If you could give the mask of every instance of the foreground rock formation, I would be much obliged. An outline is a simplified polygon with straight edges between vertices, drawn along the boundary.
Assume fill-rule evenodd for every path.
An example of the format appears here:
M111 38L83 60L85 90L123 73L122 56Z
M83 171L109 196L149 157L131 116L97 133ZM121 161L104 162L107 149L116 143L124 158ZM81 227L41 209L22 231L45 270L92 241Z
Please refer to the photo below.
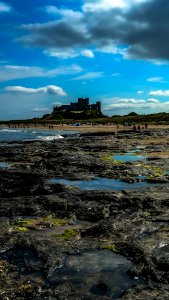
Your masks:
M1 161L9 163L10 167L0 167L0 218L0 299L120 299L124 300L135 299L153 300L169 299L169 183L169 143L168 132L163 130L151 132L121 132L116 136L109 134L78 135L51 142L34 142L1 144L0 151ZM98 251L103 251L108 258L110 252L114 255L123 255L130 263L125 275L130 285L123 286L115 294L105 276L98 276L104 269L99 270L84 280L86 269L83 269L84 275L79 272L79 281L77 274L78 270L74 270L75 276L68 274L70 270L62 273L65 266L73 268L72 261L80 260L82 255L86 253L102 253ZM131 185L140 181L150 183L150 187L131 190L82 190L77 187L50 182L50 178L61 178L71 180L85 180L91 180L97 178L119 179ZM118 161L113 158L116 153L124 154L132 151L145 156L145 160L132 162ZM122 275L118 275L121 280L125 280Z

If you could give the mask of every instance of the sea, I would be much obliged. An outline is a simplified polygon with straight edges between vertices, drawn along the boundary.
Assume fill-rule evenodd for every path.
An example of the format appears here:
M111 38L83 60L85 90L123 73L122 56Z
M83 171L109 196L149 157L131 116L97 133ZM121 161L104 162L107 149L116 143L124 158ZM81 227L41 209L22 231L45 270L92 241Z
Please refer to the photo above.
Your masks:
M55 130L49 129L51 130L44 129L46 130L41 129L23 128L15 128L17 129L9 128L1 128L0 131L0 142L14 142L33 141L51 141L61 139L63 139L65 135L71 135L79 133L76 131L63 131Z

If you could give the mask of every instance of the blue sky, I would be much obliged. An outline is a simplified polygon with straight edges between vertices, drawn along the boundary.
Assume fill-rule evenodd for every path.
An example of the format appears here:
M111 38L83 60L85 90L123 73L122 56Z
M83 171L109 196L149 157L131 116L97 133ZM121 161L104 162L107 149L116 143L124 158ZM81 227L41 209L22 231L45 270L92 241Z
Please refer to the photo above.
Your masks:
M0 120L33 118L41 116L52 111L53 106L76 101L77 97L89 97L91 102L102 101L102 112L107 115L126 114L132 111L145 114L159 112L169 112L169 27L168 23L169 15L169 0L161 0L75 0L31 0L27 1L19 0L0 1L0 17L1 27L0 36L1 40L0 55Z

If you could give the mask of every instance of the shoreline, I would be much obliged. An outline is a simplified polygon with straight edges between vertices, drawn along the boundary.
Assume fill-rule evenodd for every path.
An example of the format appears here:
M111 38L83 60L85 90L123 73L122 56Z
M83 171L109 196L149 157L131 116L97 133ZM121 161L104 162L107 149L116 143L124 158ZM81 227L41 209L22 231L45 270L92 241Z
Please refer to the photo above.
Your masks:
M49 128L49 126L45 126L39 125L36 126L32 124L31 123L29 127L25 126L21 126L14 128L2 125L0 125L0 128L15 129L30 129L37 130L35 129L41 130L60 131L76 131L85 133L104 132L110 133L114 132L123 131L128 131L133 130L133 126L128 126L118 125L118 127L117 129L117 125L86 125L74 126L65 124L61 125L53 125L53 128ZM148 125L148 128L146 129L140 129L140 131L155 130L162 130L169 129L169 125Z

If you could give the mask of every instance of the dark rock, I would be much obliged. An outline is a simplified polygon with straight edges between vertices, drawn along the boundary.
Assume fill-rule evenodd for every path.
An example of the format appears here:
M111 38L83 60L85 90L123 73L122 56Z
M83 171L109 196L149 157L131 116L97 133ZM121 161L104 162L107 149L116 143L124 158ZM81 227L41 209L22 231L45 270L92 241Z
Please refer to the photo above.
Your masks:
M145 163L120 164L104 159L115 153L125 153L140 146L140 151L167 151L165 139L168 135L168 130L160 131L130 132L123 131L118 133L115 138L114 134L103 133L82 134L71 138L67 137L61 141L45 142L26 142L19 145L7 144L0 148L1 160L12 165L12 169L0 169L0 262L0 299L73 299L113 299L108 295L109 287L104 280L99 281L90 289L94 292L89 295L84 295L77 282L72 282L69 278L63 283L58 280L53 284L50 277L56 269L63 269L68 255L78 255L82 251L94 249L107 249L123 255L132 261L133 265L128 272L132 278L135 278L135 285L120 296L122 300L136 299L159 300L169 299L169 248L168 244L169 200L168 194L169 190L167 175L162 177L152 178L158 166L160 173L166 173L169 160L157 157L148 159ZM144 176L140 179L144 182L149 173L152 177L149 181L153 185L148 189L140 189L128 191L112 191L104 190L82 191L78 188L57 184L49 184L49 179L54 177L72 180L88 180L92 178L103 177L120 179L132 183L138 181L138 175ZM161 139L161 144L146 146L152 136L154 144L155 139ZM36 225L28 225L25 220L37 220Z

